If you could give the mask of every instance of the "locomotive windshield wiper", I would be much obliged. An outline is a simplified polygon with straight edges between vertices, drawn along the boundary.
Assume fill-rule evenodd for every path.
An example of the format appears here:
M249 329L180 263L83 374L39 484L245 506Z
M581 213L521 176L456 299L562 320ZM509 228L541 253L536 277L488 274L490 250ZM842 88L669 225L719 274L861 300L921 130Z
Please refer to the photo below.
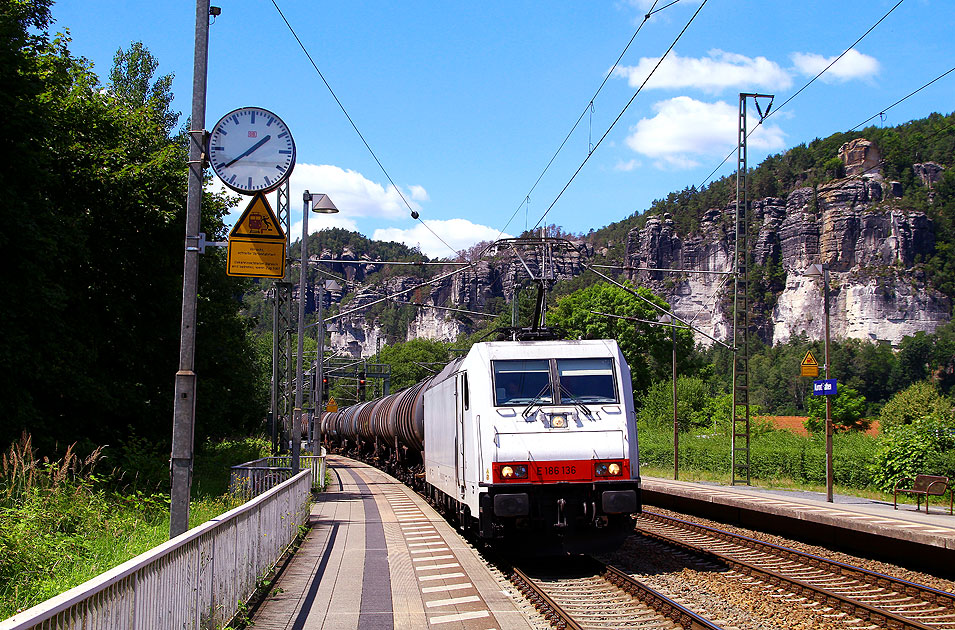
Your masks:
M567 395L573 402L575 407L584 411L585 415L592 416L591 410L575 395L567 389L563 384L559 383L559 388L561 393Z
M550 384L546 383L538 393L531 401L521 414L523 418L527 418L530 414L531 408L542 398L544 393L550 388Z

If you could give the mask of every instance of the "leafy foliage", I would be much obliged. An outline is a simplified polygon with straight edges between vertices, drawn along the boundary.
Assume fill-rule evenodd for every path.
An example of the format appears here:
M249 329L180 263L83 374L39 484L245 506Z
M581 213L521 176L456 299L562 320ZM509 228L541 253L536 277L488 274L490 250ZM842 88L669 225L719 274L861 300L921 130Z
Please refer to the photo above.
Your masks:
M10 443L24 427L32 430L39 445L52 452L77 439L82 450L91 451L93 444L116 443L131 427L150 443L169 444L173 378L178 357L187 169L185 135L169 135L179 115L169 111L171 76L153 78L157 61L139 44L117 54L110 84L103 87L85 62L69 55L67 38L49 36L50 3L43 0L6 2L0 18L0 95L7 117L7 148L0 159L0 181L10 200L0 208L0 220L9 228L0 232L0 247L9 258L8 273L19 281L4 283L0 295L5 311L4 334L0 338L0 415L7 419L0 431L0 443ZM196 364L198 378L197 436L250 430L264 417L266 388L250 359L248 326L238 318L239 300L246 283L226 276L221 252L205 255L200 262ZM223 218L231 202L228 198L205 194L201 227L211 240L225 238Z
M917 419L911 423L895 425L886 430L880 437L878 449L872 462L868 469L875 485L885 491L891 491L897 482L905 478L913 478L918 474L955 475L955 468L951 468L952 461L950 457L945 457L955 446L955 426L950 419L943 419L936 415ZM936 467L943 461L949 465L945 467Z
M953 404L951 400L941 395L933 384L925 381L920 381L913 384L893 397L883 408L879 416L880 427L884 432L898 426L913 424L922 419L932 416L943 418L953 416Z
M668 328L633 320L656 321L662 311L653 307L651 303L668 310L667 303L643 286L631 291L606 283L598 283L560 298L548 313L548 322L564 332L568 338L593 339L616 339L630 367L634 390L638 393L646 389L656 380L660 380L671 371L671 341ZM686 357L693 346L692 334L686 329L677 329L677 358Z
M676 385L678 426L682 433L693 427L713 428L713 419L706 411L707 404L710 399L707 385L703 380L697 377L679 376ZM639 399L637 417L638 422L654 427L673 426L673 379L658 381L652 384Z
M866 405L865 397L853 388L840 386L836 395L832 396L810 396L807 404L809 416L805 424L807 431L811 434L825 434L826 410L826 398L830 399L831 415L835 431L843 431L851 429L858 430L864 430L868 428L868 422L863 421Z
M396 392L422 381L440 370L450 359L450 350L451 344L424 339L415 339L408 342L385 346L378 355L372 358L370 362L389 364L391 371L391 391Z

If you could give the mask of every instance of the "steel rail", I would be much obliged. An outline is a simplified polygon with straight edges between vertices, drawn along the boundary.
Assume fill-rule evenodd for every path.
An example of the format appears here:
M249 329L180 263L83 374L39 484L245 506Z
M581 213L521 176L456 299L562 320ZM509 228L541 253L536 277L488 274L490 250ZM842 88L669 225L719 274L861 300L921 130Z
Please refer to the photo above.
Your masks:
M591 558L596 568L595 573L612 586L626 593L664 618L686 630L722 630L720 627L673 600L633 578L621 570ZM510 573L510 579L539 612L559 630L576 630L584 627L556 601L532 578L516 567L512 567L505 573Z
M721 630L721 628L671 599L666 597L620 570L614 567L605 565L603 576L611 583L632 595L686 630Z
M510 580L518 589L553 626L559 630L583 630L581 626L567 613L532 579L519 569L511 568Z
M662 533L639 529L640 533L652 539L692 552L710 561L722 564L741 574L755 577L774 586L784 588L795 594L812 599L831 607L882 627L903 630L938 630L937 626L928 625L907 617L902 616L879 607L867 604L808 582L737 559L725 554L707 549L689 542L672 538Z
M643 511L644 515L652 520L670 524L676 524L681 527L716 537L748 548L773 554L789 560L797 561L818 568L822 568L846 577L850 577L881 588L891 587L906 595L919 597L927 602L949 607L955 609L955 594L892 576L812 554L781 546L699 524L647 511Z

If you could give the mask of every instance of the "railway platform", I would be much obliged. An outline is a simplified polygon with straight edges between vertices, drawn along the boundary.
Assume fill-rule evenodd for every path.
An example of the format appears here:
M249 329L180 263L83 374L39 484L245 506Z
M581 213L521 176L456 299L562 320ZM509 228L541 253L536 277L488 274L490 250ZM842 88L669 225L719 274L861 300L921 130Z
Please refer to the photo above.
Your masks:
M654 506L698 515L738 526L769 531L830 547L880 558L944 575L955 574L955 516L949 514L947 500L943 508L939 499L927 512L924 506L917 512L915 504L899 504L897 511L892 503L852 496L834 495L832 503L827 502L824 493L770 489L747 486L724 486L713 483L689 482L647 477L642 477L643 503L651 510Z
M250 614L255 630L360 630L437 628L443 630L522 630L531 628L523 614L503 591L501 583L485 568L473 550L433 508L413 491L382 471L351 459L328 456L331 482L312 507L310 518L311 527L300 549L280 569L269 594Z

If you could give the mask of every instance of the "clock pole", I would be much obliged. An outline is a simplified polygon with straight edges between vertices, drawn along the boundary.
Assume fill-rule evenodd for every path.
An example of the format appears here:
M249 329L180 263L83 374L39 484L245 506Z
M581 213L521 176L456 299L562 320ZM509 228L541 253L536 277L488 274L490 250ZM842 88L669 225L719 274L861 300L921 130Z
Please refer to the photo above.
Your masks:
M197 295L200 216L205 137L205 120L210 0L197 0L192 107L186 218L181 336L179 370L176 374L172 444L170 463L171 497L170 502L170 539L188 530L190 495L193 469L196 377L194 370Z

